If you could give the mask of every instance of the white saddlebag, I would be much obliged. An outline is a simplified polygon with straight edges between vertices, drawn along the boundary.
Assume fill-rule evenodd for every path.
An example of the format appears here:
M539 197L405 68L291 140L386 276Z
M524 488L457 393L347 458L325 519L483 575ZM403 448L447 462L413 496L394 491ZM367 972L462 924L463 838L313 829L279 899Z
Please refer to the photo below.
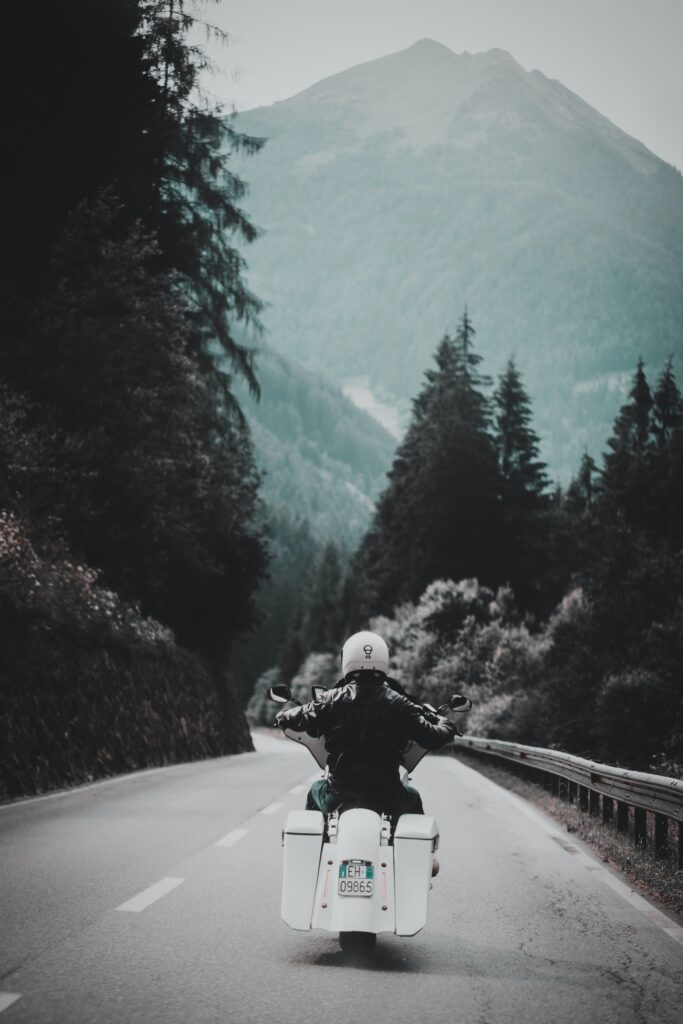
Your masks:
M288 813L283 834L284 855L281 917L292 929L310 930L322 847L324 820L322 812L309 810L295 810Z
M399 818L394 836L394 878L396 897L396 934L409 936L415 934L425 926L427 920L428 898L431 881L433 856L438 840L438 829L436 821L433 817L415 814L404 814Z

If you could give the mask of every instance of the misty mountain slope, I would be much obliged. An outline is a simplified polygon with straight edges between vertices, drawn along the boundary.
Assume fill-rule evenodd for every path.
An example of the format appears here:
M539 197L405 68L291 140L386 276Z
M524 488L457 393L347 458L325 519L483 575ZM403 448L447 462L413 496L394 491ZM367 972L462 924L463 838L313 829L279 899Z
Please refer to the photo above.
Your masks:
M355 546L368 525L375 501L386 481L385 475L391 463L396 442L375 420L357 408L337 390L312 373L297 366L264 346L258 354L257 371L261 387L261 400L257 403L240 387L238 397L251 426L258 466L265 472L262 491L266 504L276 515L308 520L312 535L322 542L333 539L350 548Z
M263 151L242 168L250 184L249 211L265 232L249 251L249 285L271 304L264 317L279 350L340 385L348 378L367 376L373 389L392 396L404 407L417 391L437 342L468 304L488 372L498 372L510 354L515 354L533 398L537 425L553 470L567 476L576 466L585 444L596 454L603 447L623 386L641 353L653 375L668 355L683 352L683 177L559 83L525 70L503 51L456 55L440 44L425 39L409 49L337 74L285 101L238 116L239 128L270 139Z

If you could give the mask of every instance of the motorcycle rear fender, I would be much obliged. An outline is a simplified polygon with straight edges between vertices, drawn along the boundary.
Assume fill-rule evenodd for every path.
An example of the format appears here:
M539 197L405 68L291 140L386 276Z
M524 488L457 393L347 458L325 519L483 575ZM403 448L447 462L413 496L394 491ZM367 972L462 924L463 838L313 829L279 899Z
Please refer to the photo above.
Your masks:
M382 845L381 816L370 810L355 807L340 815L336 842L326 844L323 849L314 906L312 926L332 932L395 932L395 905L392 849L390 845ZM346 897L338 895L339 866L345 860L365 860L374 865L374 889L372 897Z

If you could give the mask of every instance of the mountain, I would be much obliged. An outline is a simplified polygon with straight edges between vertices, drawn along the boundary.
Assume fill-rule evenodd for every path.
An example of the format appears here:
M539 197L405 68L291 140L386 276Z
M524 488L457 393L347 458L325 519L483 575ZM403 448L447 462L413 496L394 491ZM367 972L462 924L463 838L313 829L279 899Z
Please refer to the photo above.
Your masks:
M271 513L278 519L307 520L313 538L321 544L332 538L343 547L351 549L357 544L368 525L376 499L386 483L386 475L397 443L376 420L358 408L338 390L312 372L305 370L263 345L256 360L262 398L256 402L240 384L236 388L236 394L249 422L254 442L257 464L264 473L262 496Z
M233 675L244 697L248 696L258 676L275 662L299 609L305 605L326 545L332 540L338 549L342 566L367 529L377 497L384 487L397 440L332 385L273 351L268 345L260 345L257 360L257 374L262 391L258 402L236 381L234 391L247 418L254 442L256 462L264 475L261 489L270 531L270 576L258 595L262 621L255 633L234 653Z
M248 213L265 231L249 252L249 286L270 304L264 318L275 348L342 387L354 382L405 416L438 341L468 305L486 371L496 374L514 353L534 402L535 420L552 472L566 479L576 468L585 446L596 455L602 450L626 383L641 353L654 376L668 355L683 353L683 177L558 82L525 70L504 50L459 55L429 39L406 50L344 71L287 100L237 116L237 127L270 141L243 169L250 186Z

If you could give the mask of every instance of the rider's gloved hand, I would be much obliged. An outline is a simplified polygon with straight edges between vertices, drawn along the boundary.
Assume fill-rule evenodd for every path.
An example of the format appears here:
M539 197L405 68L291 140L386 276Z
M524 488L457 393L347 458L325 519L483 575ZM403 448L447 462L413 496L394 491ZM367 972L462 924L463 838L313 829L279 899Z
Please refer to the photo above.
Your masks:
M283 709L283 711L278 712L275 718L275 727L283 727L282 718L286 713Z

